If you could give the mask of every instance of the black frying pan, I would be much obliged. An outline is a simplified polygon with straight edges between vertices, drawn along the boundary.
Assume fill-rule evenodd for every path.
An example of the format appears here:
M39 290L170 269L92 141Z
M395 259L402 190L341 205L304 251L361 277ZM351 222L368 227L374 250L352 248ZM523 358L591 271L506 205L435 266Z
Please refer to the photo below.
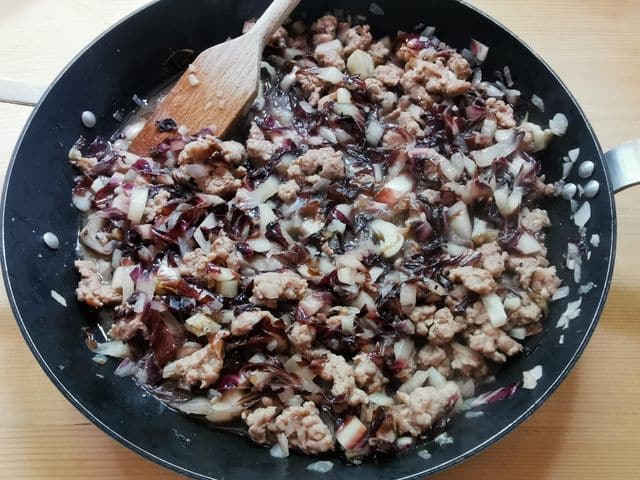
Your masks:
M167 408L149 396L144 397L131 379L111 375L115 362L101 367L93 362L82 338L81 327L93 323L92 315L74 300L77 277L73 266L79 218L70 201L74 172L66 160L67 152L79 134L108 136L120 126L113 113L133 111L132 94L146 95L177 74L186 65L182 49L191 49L197 52L240 32L244 20L262 13L268 0L161 0L150 5L115 26L79 55L54 83L31 115L12 158L4 189L2 219L2 267L11 304L24 337L46 373L69 400L94 423L123 444L158 463L196 478L247 479L259 473L275 478L306 478L313 475L305 469L314 459L295 454L286 460L275 459L243 437L210 429ZM485 75L508 65L525 99L536 93L546 101L547 115L531 110L534 122L543 123L555 112L565 112L571 125L566 136L554 140L545 155L544 172L551 181L561 176L561 159L571 148L580 147L582 159L592 159L596 166L593 178L601 183L601 193L591 201L592 213L588 231L600 234L601 244L583 266L583 278L597 286L583 297L581 313L565 331L556 327L557 320L577 291L569 272L561 268L560 275L572 288L572 295L551 305L544 332L528 340L526 352L503 368L497 376L497 387L520 381L523 370L542 364L545 373L535 390L518 390L512 398L485 407L483 417L468 419L459 414L447 428L455 443L443 446L427 445L433 457L426 461L412 451L389 461L353 467L336 460L334 468L320 479L419 478L455 464L479 452L524 421L552 393L573 366L593 332L606 299L614 263L616 226L614 199L597 139L577 102L549 67L510 32L477 10L457 0L375 0L385 11L384 17L369 13L370 0L334 0L321 2L304 0L293 16L310 20L334 8L367 16L376 36L395 33L399 29L410 30L418 23L437 26L437 36L457 49L467 46L472 36L492 47L484 67ZM548 235L549 260L561 266L568 239L576 237L577 232L566 201L555 200L547 205L554 227ZM93 110L99 119L94 131L84 131L79 121L82 110ZM49 251L40 238L46 231L56 232L62 244L58 251ZM68 300L66 309L50 297L53 288ZM570 180L578 180L575 167Z

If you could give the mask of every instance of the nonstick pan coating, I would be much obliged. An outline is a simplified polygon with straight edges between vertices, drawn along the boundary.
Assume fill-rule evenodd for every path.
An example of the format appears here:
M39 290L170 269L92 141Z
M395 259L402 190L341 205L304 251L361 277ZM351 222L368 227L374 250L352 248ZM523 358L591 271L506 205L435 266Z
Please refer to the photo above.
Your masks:
M316 459L295 454L286 460L276 459L243 437L210 429L167 408L139 390L131 379L112 376L115 361L98 367L84 343L80 329L95 322L93 314L75 301L76 272L73 267L79 218L70 201L75 171L66 163L67 152L78 136L109 135L120 126L113 113L133 111L132 95L144 96L177 74L184 65L184 48L198 52L239 33L245 20L262 12L268 1L202 0L163 0L147 6L111 29L83 52L62 73L33 112L14 153L4 189L2 220L3 273L12 307L25 339L46 373L71 402L94 423L129 448L171 469L198 478L247 479L259 474L269 478L306 478L313 475L305 468ZM541 364L545 373L534 391L520 389L511 399L485 407L483 416L476 418L455 417L447 428L455 443L443 446L426 445L433 457L426 461L411 451L394 459L353 467L336 460L334 468L321 478L384 479L420 478L468 458L509 432L530 415L551 394L573 366L595 328L608 292L615 251L615 205L596 137L574 98L546 64L506 29L473 8L454 0L376 0L386 15L371 15L369 0L313 2L305 0L292 16L311 20L335 8L367 16L376 37L410 29L420 23L437 27L437 36L457 49L468 46L471 36L492 47L483 69L486 76L508 64L525 100L535 93L546 100L547 114L532 109L532 121L543 123L555 112L566 113L570 124L567 136L554 140L544 156L543 169L551 181L560 178L561 159L571 148L581 148L581 158L594 160L596 167L593 178L601 183L601 193L591 201L592 215L588 231L600 234L601 243L583 267L583 278L597 286L583 298L581 313L566 330L556 329L556 322L574 295L552 304L544 332L528 340L526 352L499 372L495 386L508 385L521 379L522 371ZM554 227L546 238L552 264L561 265L568 239L578 237L567 201L553 200L547 205ZM96 129L84 132L79 120L82 110L93 110L99 119ZM56 233L62 245L59 250L48 250L40 238L47 230ZM68 300L66 309L50 297L53 288ZM568 272L561 268L560 275L568 285L573 285Z

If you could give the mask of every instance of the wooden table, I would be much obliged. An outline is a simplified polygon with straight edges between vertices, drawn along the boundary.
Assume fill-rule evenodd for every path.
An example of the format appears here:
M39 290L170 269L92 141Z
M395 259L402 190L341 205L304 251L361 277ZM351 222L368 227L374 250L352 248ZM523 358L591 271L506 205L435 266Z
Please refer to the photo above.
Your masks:
M640 321L636 316L640 309L640 200L640 187L617 196L619 221L618 262L609 301L598 330L575 370L552 398L530 420L504 440L467 463L436 477L440 480L469 478L532 479L640 479ZM640 6L639 0L474 0L476 4L514 30L554 67L578 98L593 123L605 149L640 135ZM137 478L174 479L178 476L137 456L97 429L70 405L46 378L22 340L3 292L0 303L0 478L14 479L91 478L108 479ZM45 85L92 38L123 16L144 4L146 0L0 0L0 75ZM31 109L0 104L0 164L3 175L14 143Z

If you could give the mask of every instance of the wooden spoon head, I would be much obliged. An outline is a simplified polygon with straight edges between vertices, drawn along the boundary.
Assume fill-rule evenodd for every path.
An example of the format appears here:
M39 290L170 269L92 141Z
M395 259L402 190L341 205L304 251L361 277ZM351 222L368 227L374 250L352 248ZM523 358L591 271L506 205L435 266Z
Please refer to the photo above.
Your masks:
M148 156L150 149L171 134L159 132L156 126L156 121L171 118L179 125L187 126L190 133L195 133L206 127L210 128L216 136L224 137L238 117L245 113L255 98L259 81L262 46L251 35L245 35L210 48L200 54L167 95L130 146L131 151L142 156Z

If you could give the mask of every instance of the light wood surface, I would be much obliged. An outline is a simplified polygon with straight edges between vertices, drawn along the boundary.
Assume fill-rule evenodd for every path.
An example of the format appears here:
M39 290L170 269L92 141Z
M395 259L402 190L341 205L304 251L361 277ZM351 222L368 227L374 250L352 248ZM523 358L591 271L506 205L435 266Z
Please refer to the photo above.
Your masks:
M528 421L507 438L470 461L439 476L438 480L464 479L640 479L640 320L636 317L640 307L640 187L617 196L619 220L618 259L610 298L598 330L575 370L552 398ZM476 4L514 30L537 51L548 60L573 91L591 119L605 149L640 135L640 6L639 0L474 0ZM62 397L39 368L19 334L6 299L2 293L0 307L0 478L15 479L132 479L136 478L174 479L178 476L135 455L95 428ZM93 37L123 16L146 2L142 0L0 0L0 75L45 84ZM4 174L12 147L30 111L27 107L0 105L0 168Z
M188 126L192 134L209 127L216 135L224 138L237 119L248 110L257 93L263 49L269 38L282 24L301 0L274 0L250 31L245 34L209 48L201 52L173 87L129 147L132 152L146 157L151 149L171 134L158 131L156 122L170 117L179 125Z

